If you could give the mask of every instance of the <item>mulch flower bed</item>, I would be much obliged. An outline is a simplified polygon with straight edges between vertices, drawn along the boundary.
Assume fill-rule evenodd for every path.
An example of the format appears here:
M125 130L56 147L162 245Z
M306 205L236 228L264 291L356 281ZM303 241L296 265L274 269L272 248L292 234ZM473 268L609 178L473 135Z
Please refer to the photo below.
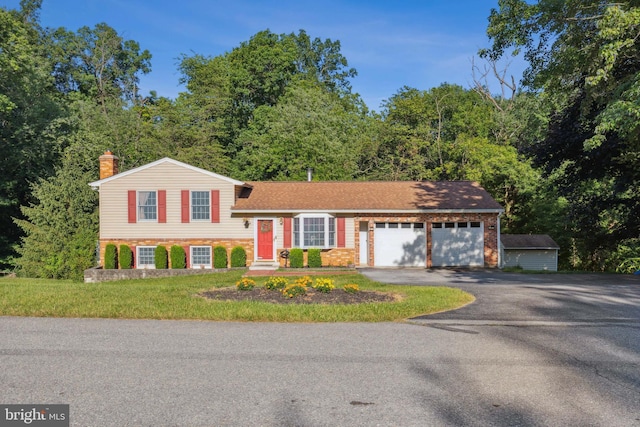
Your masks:
M319 292L311 288L307 288L306 295L302 295L292 298L285 298L280 291L257 287L251 290L240 291L233 287L228 287L203 292L198 295L209 299L223 301L257 301L278 304L354 304L380 302L392 302L397 301L400 297L390 294L372 291L359 291L355 293L348 293L341 289L335 289L328 293Z

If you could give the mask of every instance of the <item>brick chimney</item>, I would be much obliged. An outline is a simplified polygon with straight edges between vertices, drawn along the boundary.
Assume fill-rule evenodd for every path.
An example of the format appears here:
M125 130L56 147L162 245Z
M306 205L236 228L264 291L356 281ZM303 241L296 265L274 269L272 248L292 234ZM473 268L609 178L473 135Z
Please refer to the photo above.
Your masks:
M118 157L114 155L111 151L107 151L99 157L100 167L100 179L104 179L112 176L118 173Z

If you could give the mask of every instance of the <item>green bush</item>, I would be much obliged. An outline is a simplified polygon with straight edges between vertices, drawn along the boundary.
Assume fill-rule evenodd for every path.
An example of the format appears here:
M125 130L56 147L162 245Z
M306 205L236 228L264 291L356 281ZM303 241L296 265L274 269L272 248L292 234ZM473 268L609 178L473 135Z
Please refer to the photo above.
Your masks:
M119 250L119 255L118 259L119 263L121 269L131 269L133 266L133 253L131 249L128 245L120 245Z
M318 268L322 267L321 253L321 249L309 249L308 252L308 266L311 268Z
M223 269L227 268L228 264L227 252L225 247L221 246L215 246L214 249L214 268L219 269Z
M290 267L295 268L302 268L304 265L303 250L299 248L290 249L289 262Z
M185 251L183 247L178 245L174 245L170 248L170 252L171 268L174 269L186 269L186 255Z
M231 254L231 267L246 267L246 252L243 246L237 246L232 249Z
M104 261L104 269L117 269L118 265L118 261L117 248L115 244L107 244L105 248Z
M167 269L168 267L168 254L166 248L163 246L157 246L155 249L154 253L155 267L157 269Z

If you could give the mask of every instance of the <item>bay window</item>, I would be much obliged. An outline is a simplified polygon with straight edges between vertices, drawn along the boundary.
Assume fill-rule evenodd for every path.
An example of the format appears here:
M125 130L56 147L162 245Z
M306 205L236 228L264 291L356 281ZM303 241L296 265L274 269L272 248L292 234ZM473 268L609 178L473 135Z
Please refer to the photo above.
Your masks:
M295 247L306 248L324 248L335 247L336 233L335 218L326 214L303 214L293 218L293 238Z

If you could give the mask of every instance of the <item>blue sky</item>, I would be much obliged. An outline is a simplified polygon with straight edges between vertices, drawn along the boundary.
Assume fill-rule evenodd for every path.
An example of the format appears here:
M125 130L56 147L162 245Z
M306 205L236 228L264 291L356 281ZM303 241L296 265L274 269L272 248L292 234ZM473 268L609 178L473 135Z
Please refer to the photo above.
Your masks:
M360 0L339 1L273 0L258 1L242 0L44 0L40 17L42 26L63 27L74 31L85 25L91 27L100 22L106 22L125 38L135 40L153 55L151 73L141 78L142 93L155 89L160 96L174 97L184 89L178 83L180 76L176 65L179 55L196 53L214 57L229 51L261 30L268 29L277 34L296 32L302 28L313 38L340 40L341 51L358 74L352 81L353 90L360 94L370 109L379 111L381 102L390 97L405 85L423 90L433 88L445 82L458 84L469 89L473 82L471 61L479 49L490 44L486 34L487 21L491 8L496 8L499 0L408 0L404 1ZM508 62L508 73L519 79L526 65L520 58ZM0 0L0 5L10 9L19 8L19 0ZM492 92L499 92L498 84L490 82Z

